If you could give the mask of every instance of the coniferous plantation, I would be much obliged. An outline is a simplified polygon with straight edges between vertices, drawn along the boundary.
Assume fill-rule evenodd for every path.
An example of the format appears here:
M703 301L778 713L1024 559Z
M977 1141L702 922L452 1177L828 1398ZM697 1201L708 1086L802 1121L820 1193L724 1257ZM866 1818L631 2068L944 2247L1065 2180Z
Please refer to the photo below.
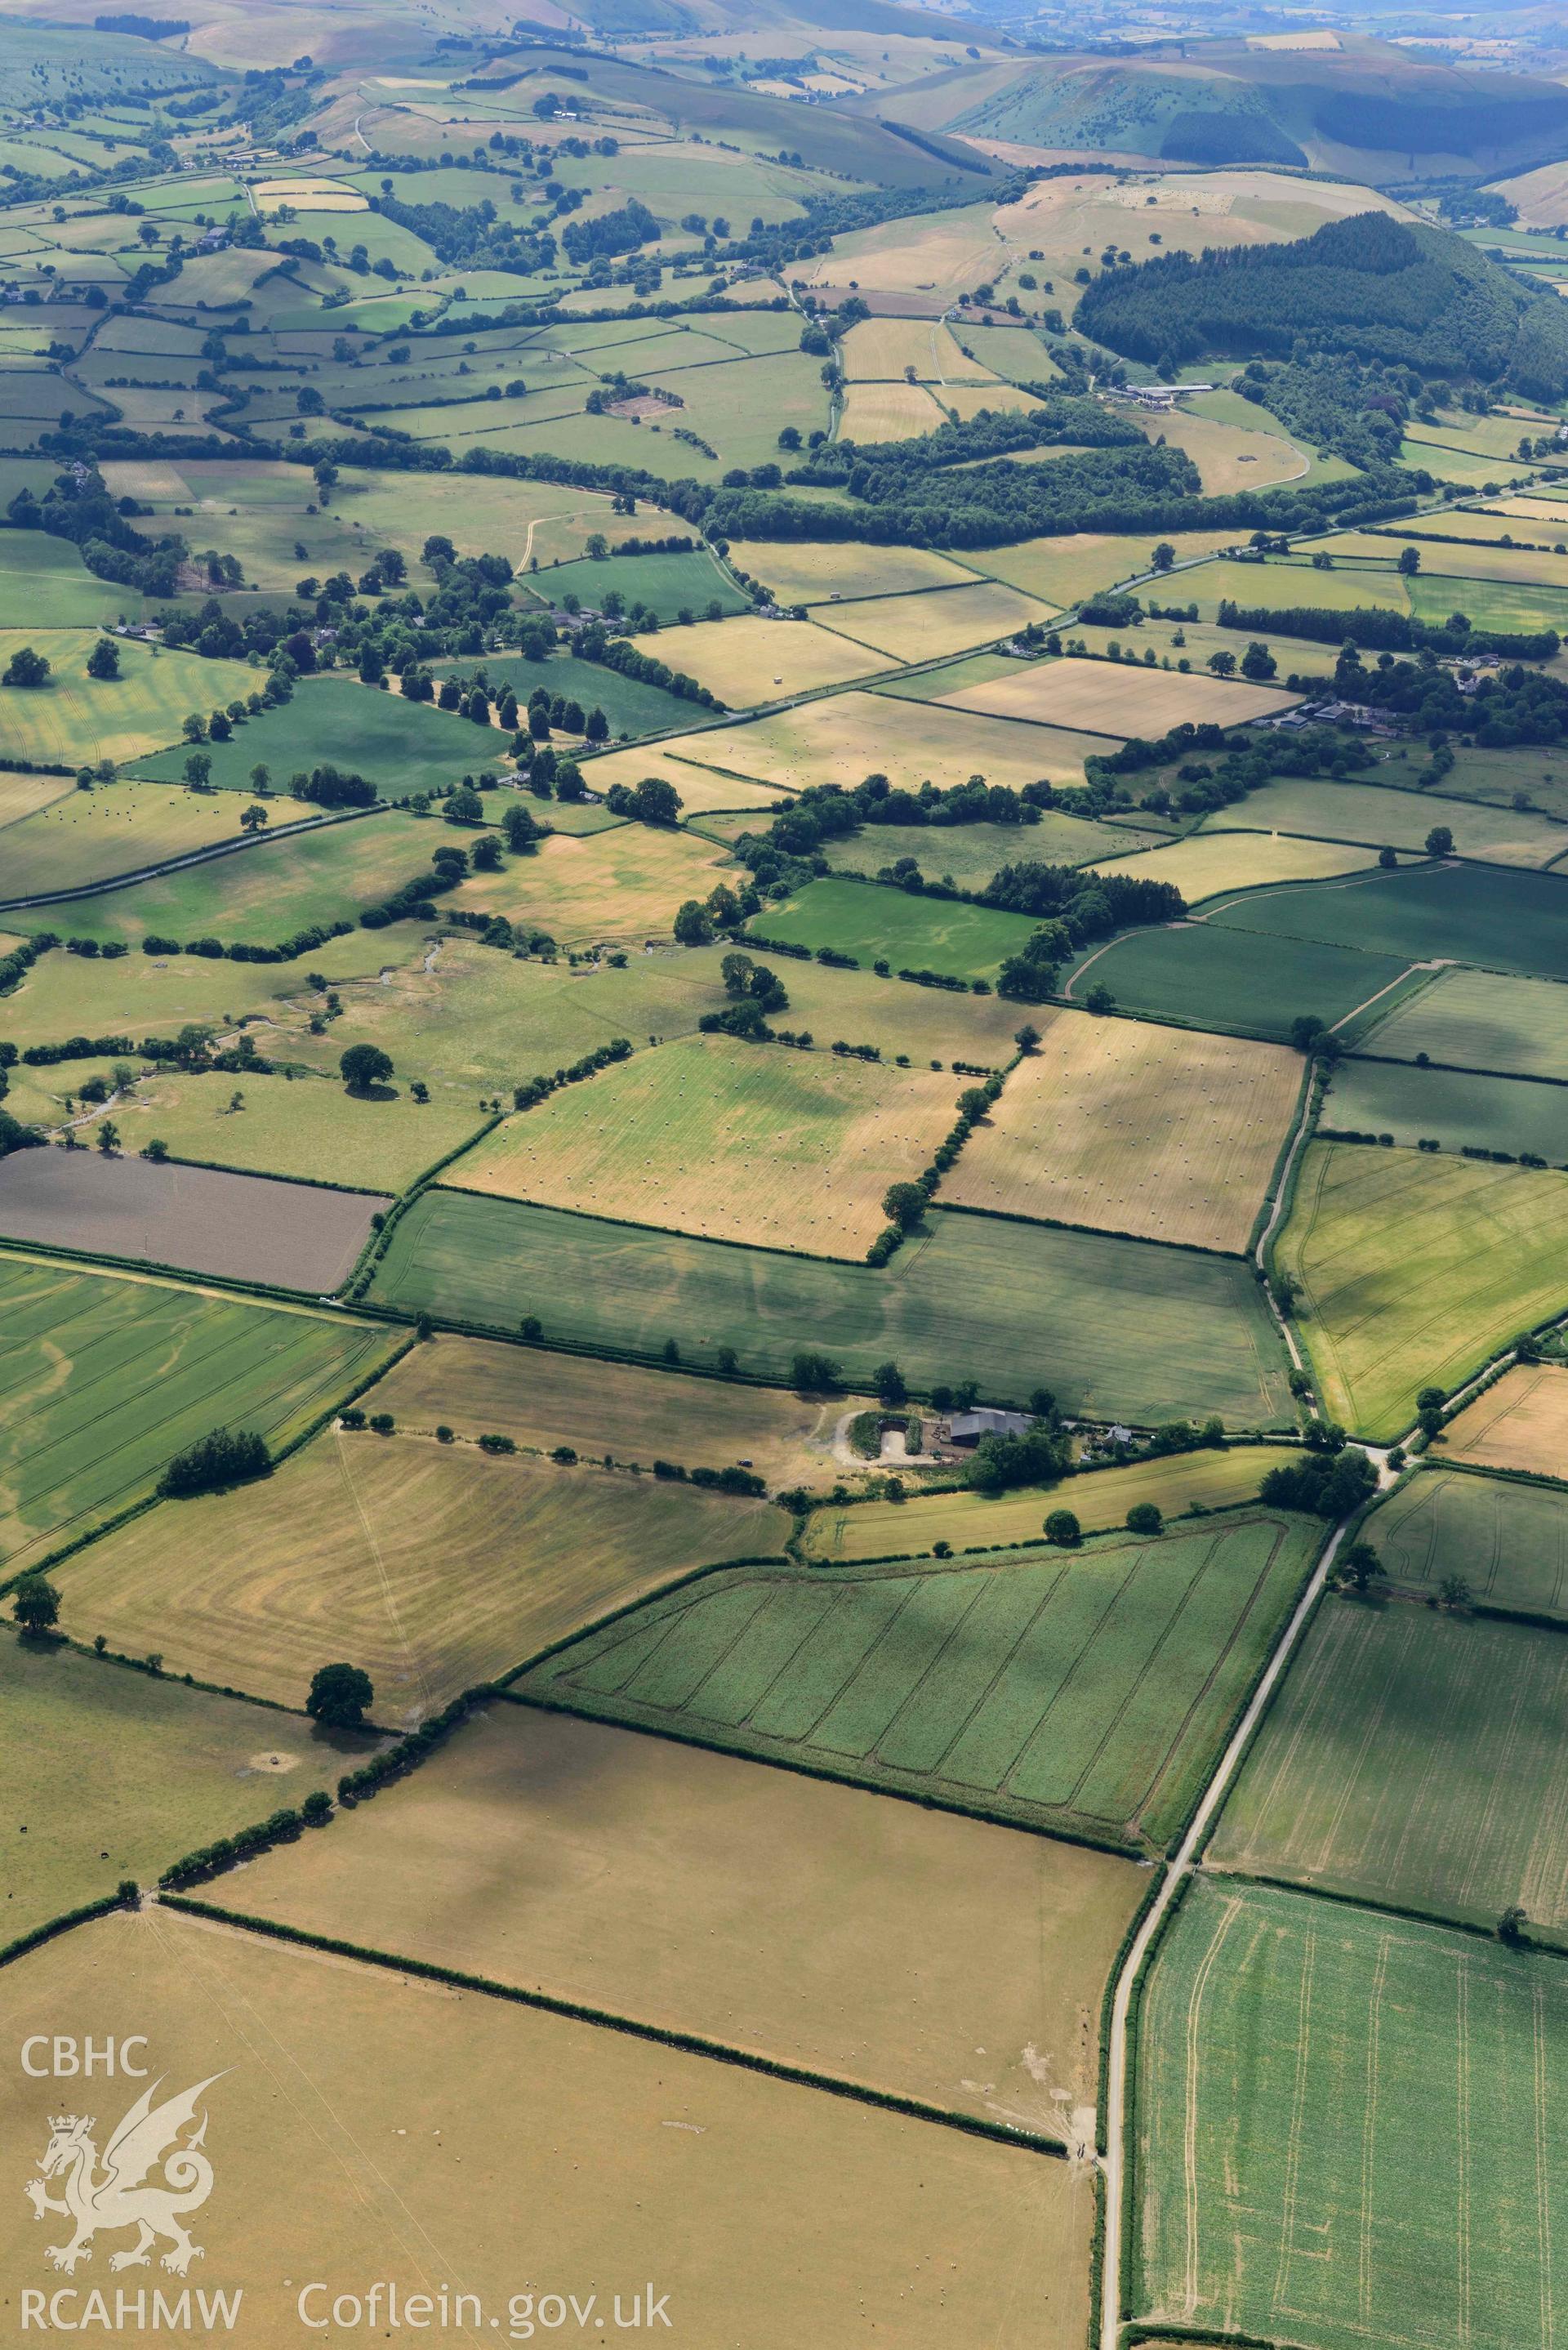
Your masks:
M1551 2344L1567 2185L1568 1865L1558 1784L1568 1614L1568 45L1541 12L1480 24L1105 10L711 5L286 16L271 2L49 24L0 0L0 2147L26 2199L0 2250L7 2334L183 2334L268 2349L416 2333L946 2350L1354 2350Z

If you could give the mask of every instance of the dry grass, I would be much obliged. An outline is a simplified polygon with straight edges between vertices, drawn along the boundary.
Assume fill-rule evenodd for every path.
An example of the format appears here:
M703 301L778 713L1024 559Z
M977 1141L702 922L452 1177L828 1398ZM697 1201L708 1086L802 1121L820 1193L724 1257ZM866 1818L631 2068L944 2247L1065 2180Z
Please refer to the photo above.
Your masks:
M951 1076L750 1045L722 1036L687 1037L642 1054L506 1121L452 1165L442 1180L453 1188L578 1210L607 1218L821 1255L862 1256L886 1222L879 1204L889 1183L917 1175L951 1122L958 1081Z
M1004 584L981 581L969 587L860 601L823 617L836 633L907 663L943 657L1016 633L1033 621L1044 625L1055 618L1055 608L1025 597Z
M470 1685L495 1677L552 1642L704 1562L780 1550L790 1522L769 1503L639 1481L625 1473L559 1467L410 1437L327 1434L280 1465L265 1487L166 1504L97 1543L58 1572L63 1627L80 1640L105 1632L111 1647L137 1655L161 1650L168 1669L300 1708L315 1669L328 1658L348 1657L369 1673L376 1689L375 1719L389 1725L417 1722Z
M1247 429L1199 415L1179 414L1145 420L1144 428L1151 441L1162 438L1168 445L1182 449L1199 468L1204 495L1222 495L1298 479L1309 471L1309 454L1281 433Z
M1069 278L1081 263L1095 267L1096 257L1108 244L1131 253L1135 261L1148 260L1156 251L1200 253L1204 248L1256 245L1307 235L1329 219L1373 209L1407 219L1404 209L1366 187L1307 182L1268 169L1180 172L1116 183L1086 167L1082 174L1036 183L1019 203L998 210L995 225L1012 246L1044 251L1043 275Z
M856 323L843 341L843 360L846 375L853 386L870 381L904 382L907 369L912 368L920 382L992 382L990 370L964 356L950 328L941 322L875 316Z
M878 227L835 238L832 254L805 265L808 283L838 286L854 278L860 286L890 291L928 292L950 300L962 289L994 276L1007 256L992 224L992 208L981 203L952 211L892 221Z
M971 559L991 575L1065 608L1096 591L1148 570L1158 533L1139 536L1081 533L1022 541L1011 546L970 550ZM1235 527L1220 531L1176 531L1165 535L1176 550L1179 564L1215 554L1237 542ZM1198 592L1199 581L1181 577L1171 588L1172 601L1179 588L1184 596ZM1163 602L1166 590L1156 590Z
M1042 1044L1013 1072L999 1102L974 1132L940 1195L955 1204L1238 1253L1243 1249L1295 1105L1301 1080L1300 1058L1281 1046L1059 1011L1044 1016Z
M68 777L36 775L0 769L0 827L16 824L31 816L74 789Z
M769 716L750 723L681 738L666 747L680 757L780 789L795 790L829 782L851 788L873 772L886 772L914 786L925 779L949 789L980 772L991 782L1019 788L1034 780L1083 784L1085 757L1103 748L1096 738L1035 727L935 702L856 691Z
M898 382L850 383L846 392L837 438L860 445L903 440L933 432L948 420L934 396L921 386Z
M500 1703L398 1794L370 1807L340 1836L317 1838L247 1873L245 1906L312 1931L337 1933L680 2030L714 2033L751 2052L1063 2137L1095 2099L1100 1999L1107 1969L1142 1888L1137 1870L1111 1856L911 1805L597 1722Z
M1516 1365L1509 1368L1497 1383L1456 1416L1443 1433L1442 1459L1538 1473L1568 1480L1568 1368L1549 1364Z
M675 2341L815 2344L843 2340L846 2321L906 2350L1077 2350L1082 2341L1094 2204L1088 2166L1072 2166L606 2030L151 1908L97 1923L5 1971L0 2022L9 2047L36 2031L102 2038L109 2018L144 2033L171 2087L219 2077L203 2098L217 2183L199 2221L209 2253L188 2282L245 2290L245 2340L271 2345L297 2337L296 2293L307 2279L333 2281L306 2307L322 2317L338 2289L363 2296L371 2279L395 2280L400 2296L452 2294L457 2340L550 2339L550 2292L594 2299L607 2324L618 2292L625 2318L650 2278ZM48 2274L38 2248L67 2237L28 2222L0 2252L0 2286L10 2303ZM60 2087L42 2079L12 2096L19 2166L43 2151ZM320 1839L380 1838L379 1814L414 1793L414 1782ZM118 2119L138 2085L95 2084L94 2110ZM254 1869L213 1885L208 1897L245 1908ZM496 2210L527 2214L527 2236L546 2256L524 2255ZM496 2334L455 2298L460 2289L499 2321ZM728 2018L714 2002L701 2028L722 2039Z
M841 1507L826 1503L811 1513L803 1544L807 1557L851 1565L885 1557L928 1555L937 1541L947 1541L957 1553L1037 1542L1047 1513L1070 1509L1085 1533L1106 1532L1124 1526L1128 1508L1151 1502L1171 1521L1191 1510L1213 1511L1252 1501L1265 1471L1303 1458L1295 1450L1273 1446L1199 1451L1085 1473L1050 1487L1020 1488L994 1497L970 1491L917 1493L901 1503L875 1500Z
M1498 192L1517 208L1520 227L1525 229L1551 229L1568 222L1568 162L1554 161L1495 184Z
M1275 883L1326 879L1375 864L1376 852L1370 848L1272 834L1237 832L1196 835L1170 845L1096 863L1096 871L1174 883L1190 906L1224 892Z
M926 588L964 584L976 575L946 556L924 548L872 546L867 542L746 541L741 557L748 572L764 583L781 604L819 604L837 599L881 597Z
M502 872L471 878L463 888L463 903L478 910L500 912L517 923L545 931L562 943L639 942L645 938L669 937L679 906L689 898L705 899L719 880L732 878L735 868L729 856L684 832L631 824L580 837L557 834L533 857L514 859Z
M771 621L753 615L699 623L680 632L680 666L729 706L742 708L857 678L888 667L887 658L864 650L808 622ZM661 655L669 649L662 635L654 649Z
M426 1433L445 1423L466 1438L494 1431L540 1451L568 1444L587 1457L610 1453L622 1466L662 1458L688 1467L722 1468L745 1461L778 1488L837 1476L831 1451L836 1424L845 1412L864 1407L867 1399L842 1395L824 1403L782 1389L750 1388L686 1374L444 1336L410 1351L375 1388L372 1409L392 1411L401 1428Z
M682 801L682 820L716 812L742 809L765 810L779 795L779 787L715 772L680 754L674 743L618 751L590 764L585 770L590 788L601 795L618 783L633 787L644 778L654 777L669 782ZM693 746L703 738L692 737ZM683 746L689 738L677 738Z
M240 819L248 803L244 794L229 791L196 794L170 783L120 782L86 793L71 787L8 828L5 841L4 886L7 896L84 886L207 847L244 839ZM279 795L267 802L270 833L319 815L308 803ZM58 794L60 778L37 778L51 783Z
M966 687L942 698L949 705L1106 735L1157 738L1181 722L1237 724L1289 708L1299 698L1271 688L1112 663L1065 659L1043 662L986 684Z

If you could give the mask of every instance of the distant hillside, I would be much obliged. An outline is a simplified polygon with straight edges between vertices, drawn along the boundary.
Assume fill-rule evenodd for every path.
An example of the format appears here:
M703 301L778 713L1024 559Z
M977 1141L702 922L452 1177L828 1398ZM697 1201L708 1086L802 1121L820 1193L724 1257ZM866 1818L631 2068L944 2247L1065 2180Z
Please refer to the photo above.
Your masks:
M5 19L0 44L0 107L14 110L69 99L109 99L120 94L154 96L206 85L227 77L203 59L125 34L92 34Z
M1102 274L1084 293L1075 318L1081 331L1125 356L1165 369L1212 353L1239 358L1287 354L1296 346L1410 367L1428 376L1502 381L1536 399L1557 400L1568 393L1568 307L1557 294L1532 292L1472 248L1443 232L1365 212L1325 225L1313 235L1291 244L1168 256Z

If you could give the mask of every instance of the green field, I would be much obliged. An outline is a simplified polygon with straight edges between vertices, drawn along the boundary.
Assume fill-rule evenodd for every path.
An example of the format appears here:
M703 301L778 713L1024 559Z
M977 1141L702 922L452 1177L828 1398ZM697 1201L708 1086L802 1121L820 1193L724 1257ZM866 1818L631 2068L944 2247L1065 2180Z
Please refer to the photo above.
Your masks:
M0 689L0 733L11 755L75 767L109 758L120 763L179 740L187 713L205 713L256 689L256 674L243 663L126 642L120 646L120 676L101 681L87 676L86 662L97 639L97 629L55 629L33 624L0 629L0 670L26 645L49 660L52 672L47 683L37 689Z
M23 896L88 886L222 844L246 840L240 825L243 803L231 795L221 796L190 793L179 785L127 780L82 793L62 778L63 789L49 806L5 828L0 885L8 895ZM276 829L318 817L321 812L308 804L286 797L269 803L270 824Z
M232 1303L174 1286L83 1274L6 1255L0 1258L0 1292L8 1344L0 1399L6 1407L0 1446L0 1569L10 1574L80 1534L143 1492L172 1454L221 1422L256 1428L276 1448L373 1372L393 1349L394 1335L348 1322Z
M1522 1906L1534 1927L1568 1928L1568 1853L1562 1830L1568 1793L1562 1760L1562 1723L1568 1693L1568 1643L1538 1629L1335 1596L1320 1610L1255 1742L1207 1855L1210 1866L1282 1878L1490 1928L1511 1905Z
M1334 1069L1322 1112L1324 1126L1360 1132L1392 1133L1396 1145L1413 1148L1422 1138L1438 1141L1446 1150L1459 1151L1468 1147L1538 1156L1559 1167L1568 1157L1568 1087L1454 1070L1420 1068L1407 1062L1354 1059Z
M206 935L259 944L274 944L302 929L354 918L428 868L430 852L442 837L437 827L387 811L259 845L224 858L127 888L16 914L16 928L36 931L46 929L138 947L147 933L189 941Z
M750 600L704 546L687 553L615 556L565 564L524 577L521 584L547 602L559 602L566 593L576 593L585 608L598 608L611 590L620 593L628 608L639 602L654 612L662 624L673 623L683 608L701 619L708 617L708 606L717 600L726 615L750 609ZM676 657L670 666L682 666Z
M139 592L98 578L87 570L74 544L36 531L8 529L0 534L0 628L24 629L95 628L119 616L140 619L144 601Z
M1210 920L1128 932L1097 953L1092 948L1067 981L1068 992L1081 1002L1096 984L1108 988L1118 1006L1196 1026L1272 1038L1287 1038L1295 1018L1312 1013L1333 1026L1400 978L1408 959L1301 941L1290 945Z
M824 852L834 869L874 877L882 868L911 856L927 879L950 880L962 890L981 890L1002 866L1024 859L1075 865L1153 847L1162 837L1157 832L1091 822L1049 811L1039 825L1022 829L1017 826L984 823L960 826L876 825L825 845ZM754 816L748 828L759 828Z
M836 879L810 882L804 890L759 914L753 928L761 938L815 950L825 946L853 956L865 968L885 959L895 970L929 970L971 982L982 978L994 983L1003 961L1023 947L1038 925L1029 918L958 902L929 899Z
M1431 1599L1449 1576L1462 1576L1477 1603L1492 1611L1568 1617L1568 1499L1549 1486L1442 1470L1440 1444L1428 1457L1434 1465L1408 1481L1379 1507L1367 1528L1393 1586Z
M622 677L613 670L567 655L553 656L541 662L513 655L491 656L482 663L493 689L509 683L522 705L536 687L579 702L586 712L597 706L604 710L614 739L688 729L703 712L701 706L657 687ZM674 671L683 671L679 632L671 631L667 644L661 637L653 652ZM494 757L510 738L495 735L489 755ZM460 675L471 674L476 665L471 661L455 665Z
M1274 939L1313 941L1413 959L1440 958L1540 976L1568 978L1568 878L1473 866L1424 864L1390 872L1253 893L1210 915L1213 926L1241 929Z
M1300 1286L1299 1326L1328 1415L1371 1441L1392 1440L1411 1425L1417 1392L1428 1383L1451 1391L1519 1331L1568 1307L1568 1182L1562 1175L1407 1150L1314 1143L1303 1160L1291 1214L1278 1245L1279 1262Z
M1507 2350L1553 2341L1552 2269L1563 2256L1562 2213L1568 2195L1568 1973L1555 1956L1503 1950L1494 1942L1271 1889L1226 1886L1198 1877L1159 1950L1138 2015L1137 2214L1132 2306L1141 2320L1336 2350L1395 2344L1402 2350Z
M702 1367L732 1344L742 1372L782 1384L799 1348L827 1349L853 1384L891 1356L916 1388L975 1377L986 1399L1019 1399L1045 1383L1066 1410L1144 1422L1214 1413L1239 1426L1287 1420L1281 1352L1255 1284L1243 1263L1109 1236L935 1212L929 1235L905 1246L882 1272L645 1231L543 1208L431 1191L411 1206L378 1272L373 1295L385 1304L510 1332L528 1314L542 1320L546 1338L654 1359L673 1336L687 1361Z
M1450 968L1395 1003L1394 1008L1358 1037L1364 1050L1410 1061L1422 1052L1432 1061L1463 1068L1568 1080L1568 996L1559 993L1555 983Z
M20 1643L7 1632L0 1637L0 1775L4 1782L6 1889L0 1928L12 1939L69 1909L112 1893L126 1877L149 1884L175 1858L333 1783L348 1760L343 1748L259 1709L86 1658L69 1648L44 1648ZM67 1753L89 1761L86 1773L61 1773L58 1761Z
M1529 632L1550 628L1568 631L1568 594L1548 586L1423 573L1408 583L1410 608L1417 619L1440 627L1455 610L1464 612L1477 629Z
M258 763L268 767L272 790L286 791L293 773L327 764L365 775L389 799L442 790L485 765L498 765L511 738L452 713L365 686L354 679L332 677L300 681L290 702L237 727L229 742L206 745L212 759L212 783L220 789L252 792L251 771ZM157 780L182 779L189 746L182 745L158 757L137 762L137 774Z
M1202 830L1257 829L1420 850L1432 827L1448 826L1459 855L1511 865L1540 867L1568 853L1568 827L1542 813L1476 805L1472 802L1371 783L1290 778L1263 785L1238 804L1204 819ZM1415 770L1402 767L1396 771L1401 780Z
M161 1139L171 1157L254 1173L275 1174L376 1191L396 1192L466 1141L484 1121L478 1087L471 1086L421 1104L413 1099L401 1069L391 1082L392 1099L351 1096L340 1081L334 1063L345 1045L335 1022L320 1043L331 1044L330 1075L292 1076L278 1073L256 1076L219 1072L194 1074L154 1066L114 1107L126 1149L139 1150L151 1137ZM262 1051L278 1041L262 1031ZM54 1080L70 1082L75 1064Z
M1060 1825L1097 1841L1161 1846L1181 1824L1210 1764L1216 1742L1256 1672L1322 1539L1314 1524L1251 1510L1145 1542L1125 1534L1094 1539L1068 1560L1054 1552L992 1553L983 1563L911 1568L758 1567L696 1585L585 1638L524 1677L517 1690L551 1703L1036 1825Z

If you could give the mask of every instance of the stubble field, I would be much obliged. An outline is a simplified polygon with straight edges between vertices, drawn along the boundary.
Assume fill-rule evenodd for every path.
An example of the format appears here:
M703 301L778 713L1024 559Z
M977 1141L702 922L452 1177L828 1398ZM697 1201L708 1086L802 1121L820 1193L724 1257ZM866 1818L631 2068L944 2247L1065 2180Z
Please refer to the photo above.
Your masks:
M1271 1045L1195 1035L1143 1023L1059 1012L1045 1014L1041 1044L1023 1059L942 1185L941 1197L955 1205L1091 1227L1235 1253L1242 1252L1292 1119L1303 1080L1299 1056Z
M1516 1364L1509 1368L1499 1381L1458 1414L1443 1431L1442 1459L1568 1480L1568 1368L1557 1364Z
M83 1552L61 1573L62 1625L83 1639L101 1630L128 1653L163 1650L169 1668L298 1708L323 1658L348 1655L369 1674L377 1690L374 1719L408 1728L474 1683L498 1676L539 1648L691 1568L727 1557L770 1555L782 1547L790 1521L766 1503L635 1481L629 1474L563 1467L410 1437L327 1433L279 1467L265 1488L169 1503Z

